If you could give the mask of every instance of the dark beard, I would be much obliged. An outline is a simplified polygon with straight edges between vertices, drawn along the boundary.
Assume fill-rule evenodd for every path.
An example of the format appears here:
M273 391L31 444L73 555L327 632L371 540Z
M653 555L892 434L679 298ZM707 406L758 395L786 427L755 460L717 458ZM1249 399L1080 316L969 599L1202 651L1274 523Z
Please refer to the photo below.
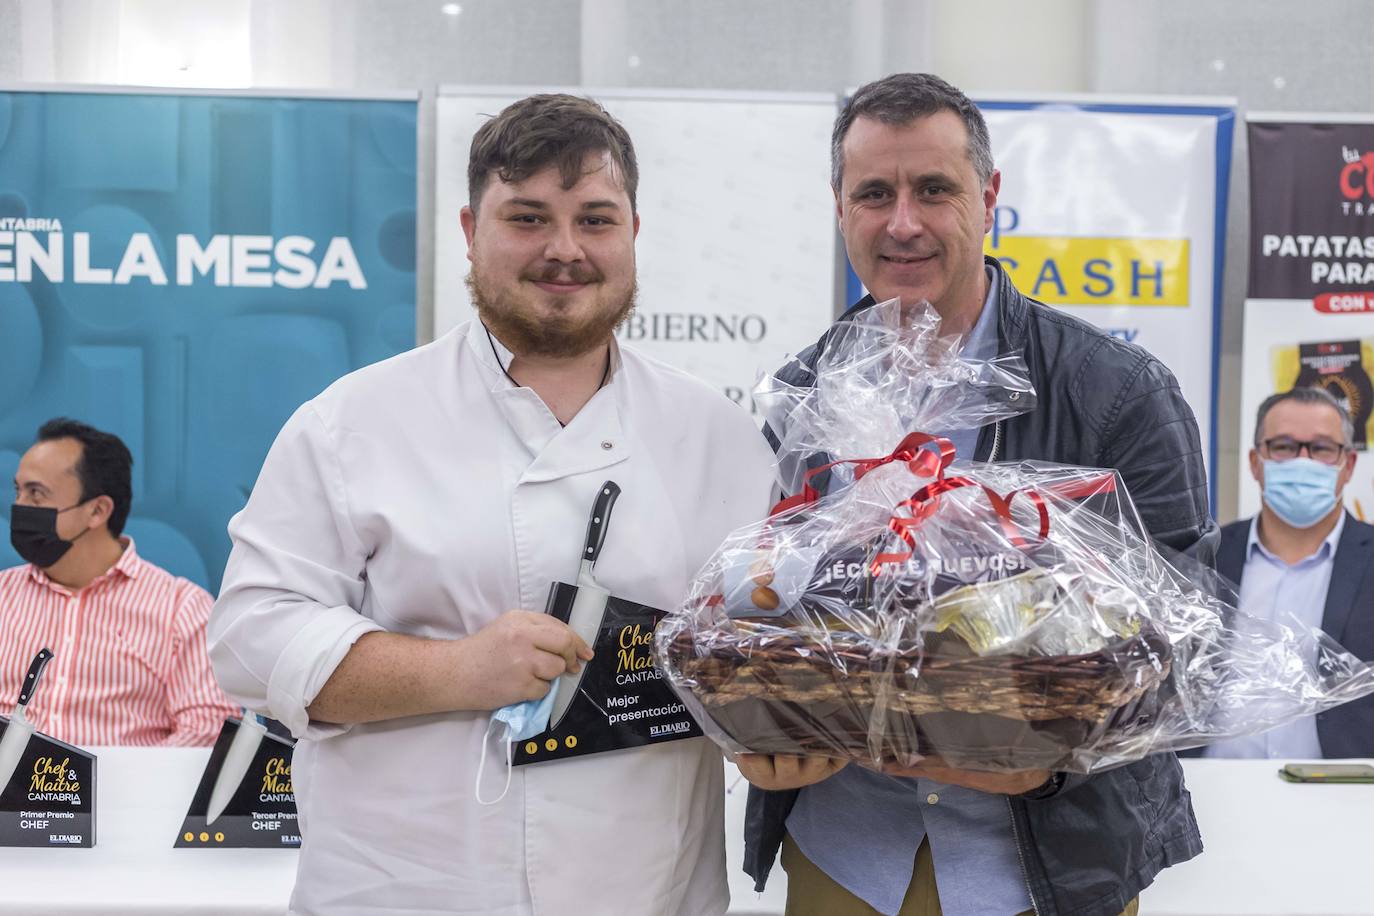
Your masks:
M477 267L473 265L465 281L480 318L489 331L515 355L569 358L582 355L606 343L614 332L629 316L636 304L637 281L633 282L622 302L579 323L562 316L536 320L511 304L500 300L486 289Z

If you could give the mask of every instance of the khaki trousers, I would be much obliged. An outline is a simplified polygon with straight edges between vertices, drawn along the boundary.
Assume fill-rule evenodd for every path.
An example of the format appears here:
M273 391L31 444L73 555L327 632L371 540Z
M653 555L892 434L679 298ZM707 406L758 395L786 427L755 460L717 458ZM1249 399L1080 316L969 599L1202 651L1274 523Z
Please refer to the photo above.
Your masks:
M788 876L786 916L880 916L879 912L837 883L801 853L789 835L785 835L781 855L782 865ZM942 916L929 842L923 841L916 855L911 880L897 916ZM1130 902L1120 916L1138 916L1138 899Z

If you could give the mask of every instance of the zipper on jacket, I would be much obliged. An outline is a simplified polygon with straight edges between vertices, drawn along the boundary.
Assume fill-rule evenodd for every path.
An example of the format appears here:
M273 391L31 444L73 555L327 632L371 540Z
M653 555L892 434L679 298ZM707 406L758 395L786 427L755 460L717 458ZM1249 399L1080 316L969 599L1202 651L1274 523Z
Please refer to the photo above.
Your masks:
M1012 799L1009 795L1006 799L1011 820L1011 824L1014 843L1021 872L1031 905L1032 911L1038 915L1042 912L1036 900L1035 895L1030 883L1019 832L1017 825Z
M994 437L991 450L987 462L995 462L997 459L1002 437L1002 429L1003 425L1002 421L996 421L994 428Z

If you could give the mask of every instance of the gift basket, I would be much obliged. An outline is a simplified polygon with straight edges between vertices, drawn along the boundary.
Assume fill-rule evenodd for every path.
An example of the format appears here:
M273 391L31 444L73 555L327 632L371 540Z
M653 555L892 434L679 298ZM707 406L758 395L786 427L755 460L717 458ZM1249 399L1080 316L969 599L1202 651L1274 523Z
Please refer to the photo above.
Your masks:
M927 763L981 770L1048 769L1087 773L1142 757L1266 728L1374 692L1374 671L1316 630L1245 618L1213 581L1183 558L1165 559L1146 533L1119 476L1113 471L1034 462L975 463L962 460L944 433L973 430L1034 408L1036 398L1020 357L962 360L957 340L940 336L936 311L890 301L838 325L806 388L765 378L755 395L778 441L779 477L790 496L764 521L733 532L695 579L686 602L660 624L655 635L656 662L708 733L728 751L842 757L889 769Z

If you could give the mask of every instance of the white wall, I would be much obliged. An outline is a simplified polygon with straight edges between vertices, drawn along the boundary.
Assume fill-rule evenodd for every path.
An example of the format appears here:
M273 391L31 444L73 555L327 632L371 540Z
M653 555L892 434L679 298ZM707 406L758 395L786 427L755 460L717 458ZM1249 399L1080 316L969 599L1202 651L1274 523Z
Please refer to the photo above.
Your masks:
M976 2L939 2L932 4L929 28L934 37L931 70L967 91L1080 92L1089 90L1090 57L1086 52L1092 41L1092 0L1040 0L1030 3L1019 0L980 0Z

